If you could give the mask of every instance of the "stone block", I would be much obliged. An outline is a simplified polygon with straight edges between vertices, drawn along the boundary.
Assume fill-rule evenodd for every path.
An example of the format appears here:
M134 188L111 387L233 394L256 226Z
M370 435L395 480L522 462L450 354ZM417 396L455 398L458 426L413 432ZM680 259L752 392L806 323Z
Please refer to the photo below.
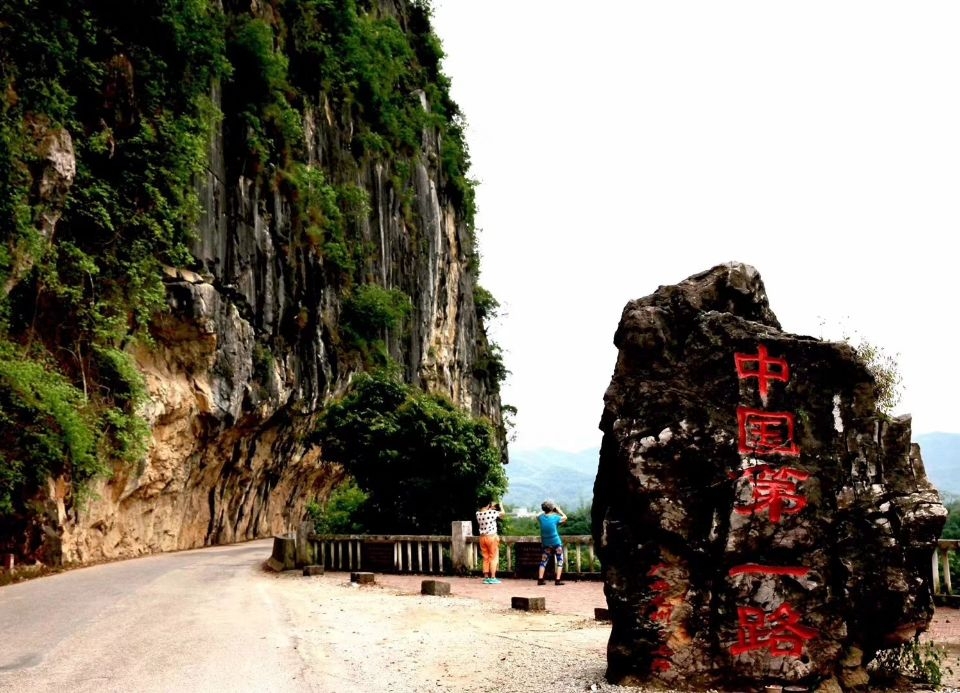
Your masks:
M375 575L371 572L351 572L350 581L359 585L372 584L375 582Z
M600 608L598 607L594 609L595 620L600 621L609 621L610 619L609 609L605 608Z
M303 576L322 576L325 574L324 567L321 565L308 565L303 567Z
M540 561L542 556L542 547L540 542L517 542L514 546L516 560L514 568L514 577L521 578L536 578L538 574ZM545 575L552 578L555 574L555 557L551 555L546 566Z
M295 537L283 536L274 536L274 543L271 557L267 562L268 567L277 572L288 570L296 569L296 541Z
M421 584L421 594L435 596L448 596L451 592L451 586L449 582L447 582L436 580L423 580Z
M511 604L512 608L527 611L545 611L545 597L511 597Z

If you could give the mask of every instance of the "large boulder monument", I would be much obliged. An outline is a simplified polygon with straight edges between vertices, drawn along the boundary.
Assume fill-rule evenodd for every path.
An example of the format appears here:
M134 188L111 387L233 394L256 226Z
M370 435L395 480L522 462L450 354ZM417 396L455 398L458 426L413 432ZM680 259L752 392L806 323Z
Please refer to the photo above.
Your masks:
M928 626L933 610L929 559L948 512L926 477L918 446L912 445L910 416L892 417L879 411L876 379L851 345L784 333L770 306L758 270L741 263L719 265L626 305L614 340L619 352L600 425L603 435L593 506L594 539L604 566L605 589L611 620L607 676L610 682L694 690L762 691L770 685L824 693L865 689L869 684L867 666L877 651L909 640Z

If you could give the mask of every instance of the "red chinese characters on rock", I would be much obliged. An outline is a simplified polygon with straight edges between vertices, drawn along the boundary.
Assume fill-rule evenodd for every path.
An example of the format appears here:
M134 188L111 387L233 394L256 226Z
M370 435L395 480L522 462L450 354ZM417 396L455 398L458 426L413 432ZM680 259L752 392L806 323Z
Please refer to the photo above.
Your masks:
M650 585L650 590L657 594L651 601L654 607L653 611L650 615L651 620L661 622L665 624L669 622L673 609L673 605L667 602L667 597L666 593L670 587L669 583L661 576L667 567L666 564L661 563L652 567L646 576L658 578Z
M672 667L670 660L674 653L668 646L663 645L653 652L653 658L651 664L652 670L656 672L662 672L670 670Z
M784 602L770 612L751 606L738 606L738 641L729 647L731 654L736 656L755 651L767 651L774 657L801 657L806 642L816 636L818 631L801 623L801 616L790 603ZM810 478L810 473L791 467L775 467L765 461L742 470L739 476L731 474L749 489L749 502L733 508L740 515L767 514L771 523L780 523L785 515L796 515L808 504L801 483ZM778 456L799 457L801 451L795 437L795 418L793 413L737 406L738 453L756 458ZM765 345L759 344L755 354L734 353L737 375L740 380L756 379L761 400L765 408L772 383L789 383L791 372L787 359L771 357ZM810 570L801 566L768 566L749 563L730 568L730 576L763 575L804 579Z
M737 408L738 427L738 449L741 454L761 456L775 455L798 456L801 451L794 441L794 414L786 412L770 412L743 407Z
M741 515L752 515L766 511L771 522L779 523L784 514L791 515L798 513L807 505L807 500L801 493L798 484L810 477L809 473L789 467L774 469L764 464L744 470L740 478L751 487L751 501L748 505L735 506L734 510Z
M767 649L773 656L800 657L803 652L804 643L814 637L818 631L800 623L800 616L790 604L783 603L771 613L752 607L738 607L738 641L729 648L734 657L752 651ZM729 576L756 575L789 576L797 578L804 578L810 573L809 569L802 566L773 566L750 563L732 567L729 571Z
M654 579L649 588L655 595L651 602L653 609L650 615L650 619L662 624L666 627L669 623L673 610L673 605L667 601L667 593L670 588L670 584L663 576L668 566L663 563L654 565L646 575ZM673 668L670 659L673 655L672 650L665 644L653 653L654 657L651 666L654 672L663 672Z
M803 654L804 643L816 635L817 631L800 623L800 616L789 604L784 603L769 614L760 609L752 607L738 607L738 642L730 647L730 652L735 656L758 650L768 650L772 656L799 657Z
M806 577L811 569L800 566L769 566L751 563L737 566L730 569L729 575L733 577L741 575L767 575L788 576L800 578Z
M770 357L764 344L760 344L756 355L736 353L734 355L738 377L742 379L757 378L761 398L765 401L769 391L770 381L788 382L790 374L789 366L785 359Z

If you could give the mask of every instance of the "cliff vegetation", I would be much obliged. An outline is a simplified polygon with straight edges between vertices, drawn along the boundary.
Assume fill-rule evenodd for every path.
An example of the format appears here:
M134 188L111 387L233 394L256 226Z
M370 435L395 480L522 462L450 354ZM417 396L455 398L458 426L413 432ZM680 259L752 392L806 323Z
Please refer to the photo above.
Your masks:
M410 387L431 393L491 432L482 443L506 458L498 385L506 375L499 350L486 339L483 321L497 302L475 282L479 267L474 225L475 203L462 119L441 68L443 53L424 0L127 0L123 2L0 0L0 498L0 550L52 562L193 546L261 535L294 525L309 500L326 496L344 474L320 455L310 437L325 406L345 394L355 373L392 366Z

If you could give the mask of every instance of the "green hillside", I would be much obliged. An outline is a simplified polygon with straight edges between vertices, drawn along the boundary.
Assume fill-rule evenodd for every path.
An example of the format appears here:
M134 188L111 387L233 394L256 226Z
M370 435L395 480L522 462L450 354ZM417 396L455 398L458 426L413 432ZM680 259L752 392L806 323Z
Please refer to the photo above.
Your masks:
M592 503L593 487L598 467L599 449L588 449L577 452L563 451L546 448L529 450L510 450L510 462L506 468L509 484L504 500L511 507L537 508L544 499L551 498L568 510Z

